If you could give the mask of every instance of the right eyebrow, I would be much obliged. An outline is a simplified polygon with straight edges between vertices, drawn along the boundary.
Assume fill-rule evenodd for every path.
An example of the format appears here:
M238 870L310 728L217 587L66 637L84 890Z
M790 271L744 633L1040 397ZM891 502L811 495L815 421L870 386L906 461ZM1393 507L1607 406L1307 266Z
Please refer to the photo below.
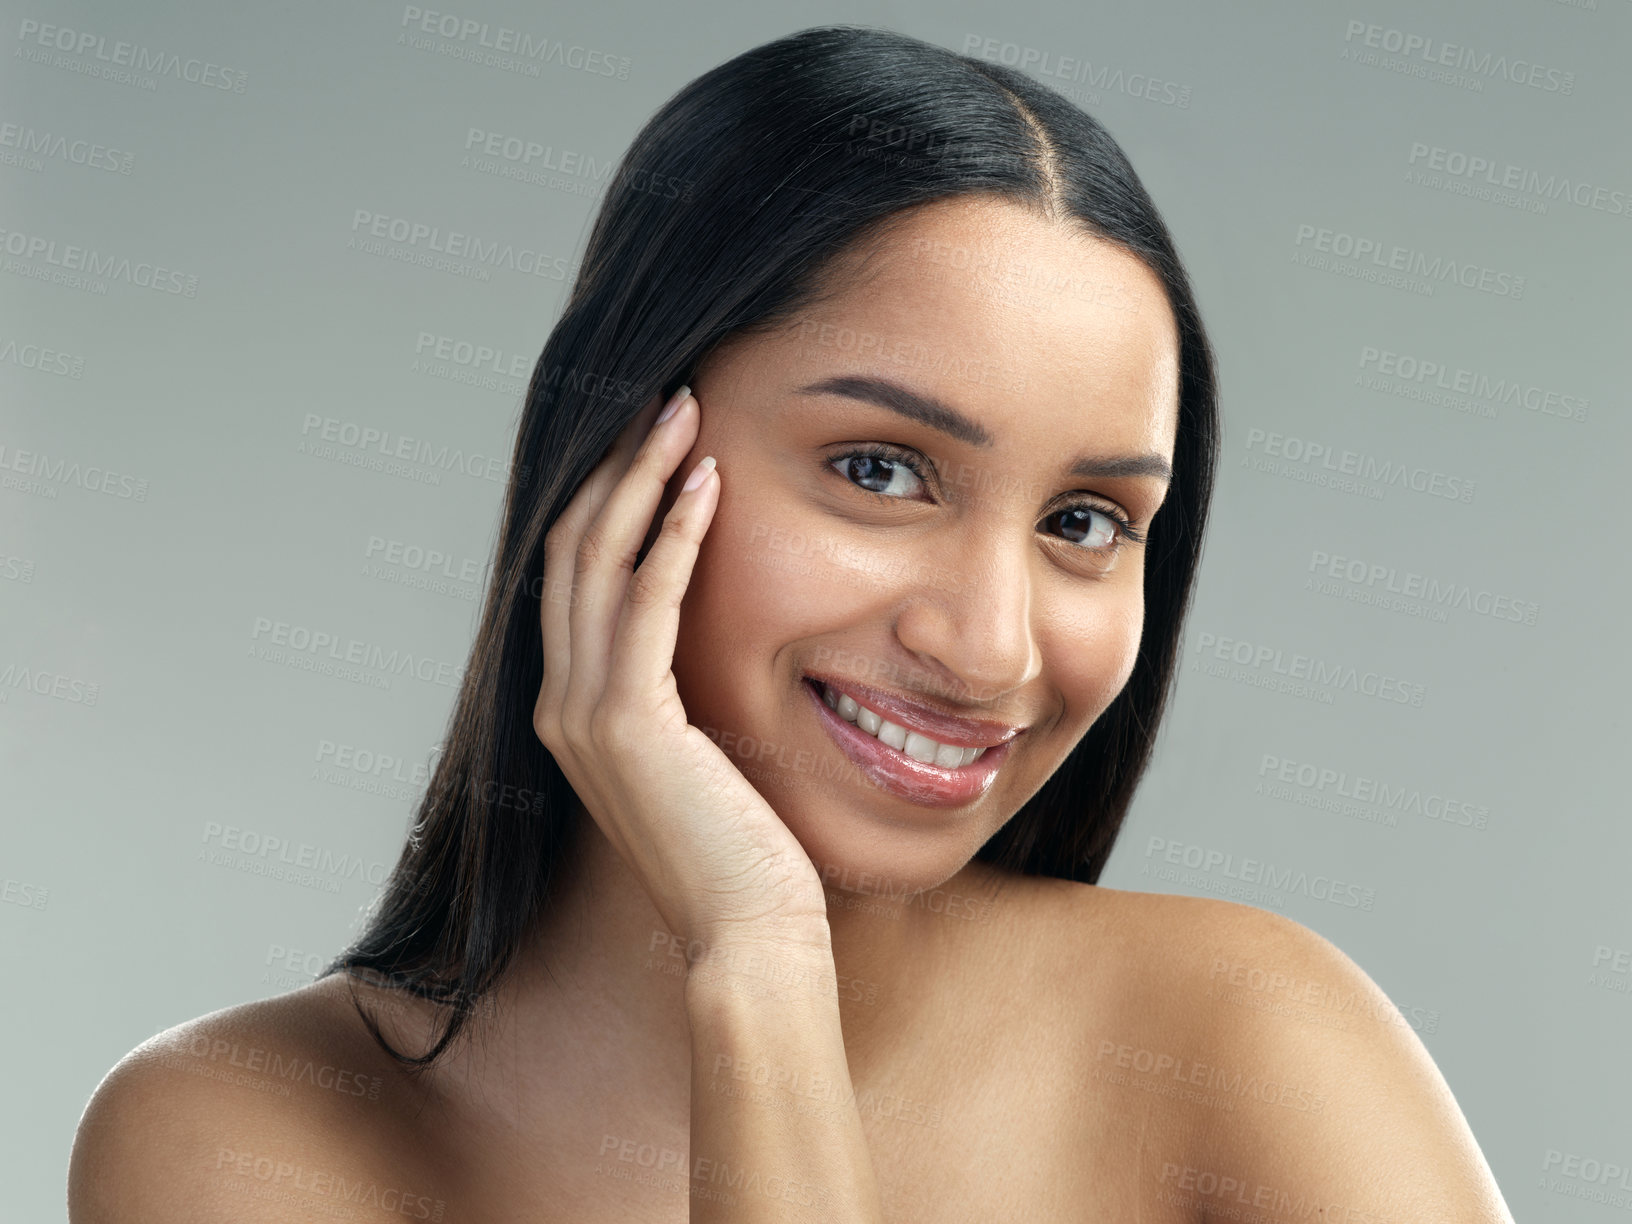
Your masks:
M881 407L940 432L968 445L989 449L995 444L991 434L977 422L940 400L885 378L865 375L842 375L831 377L797 388L795 394L840 396ZM1065 468L1066 474L1086 478L1156 477L1167 483L1171 481L1171 464L1162 456L1154 452L1134 455L1110 456L1082 455Z

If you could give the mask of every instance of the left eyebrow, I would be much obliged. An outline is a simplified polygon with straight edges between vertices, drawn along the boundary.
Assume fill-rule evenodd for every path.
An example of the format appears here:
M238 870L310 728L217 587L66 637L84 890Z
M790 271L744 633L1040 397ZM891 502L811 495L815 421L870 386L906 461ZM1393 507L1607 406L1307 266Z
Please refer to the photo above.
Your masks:
M968 445L988 449L994 445L994 439L983 426L937 399L885 378L862 375L843 375L828 378L797 388L795 394L840 396L875 405L936 430ZM1153 453L1117 456L1080 455L1066 470L1066 474L1089 479L1154 476L1166 482L1172 479L1171 465L1163 456Z

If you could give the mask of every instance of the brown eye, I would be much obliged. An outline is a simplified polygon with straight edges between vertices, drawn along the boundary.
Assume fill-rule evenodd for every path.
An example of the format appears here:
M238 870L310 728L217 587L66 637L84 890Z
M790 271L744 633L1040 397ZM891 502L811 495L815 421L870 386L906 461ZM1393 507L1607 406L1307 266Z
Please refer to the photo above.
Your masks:
M1087 547L1093 550L1109 549L1116 546L1119 523L1108 513L1095 507L1085 505L1067 508L1050 515L1042 521L1046 524L1060 523L1063 538L1079 544L1088 541ZM1096 516L1103 521L1097 525L1091 520Z
M908 457L877 449L861 449L834 457L830 462L845 478L862 490L880 496L896 499L912 499L915 487L921 489L925 483L923 475Z

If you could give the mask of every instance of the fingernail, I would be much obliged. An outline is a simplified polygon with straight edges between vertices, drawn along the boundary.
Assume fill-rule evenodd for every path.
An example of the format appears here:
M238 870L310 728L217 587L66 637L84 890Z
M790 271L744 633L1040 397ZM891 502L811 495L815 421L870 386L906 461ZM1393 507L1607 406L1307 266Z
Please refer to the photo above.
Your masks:
M716 460L712 455L702 459L689 476L682 488L682 492L689 492L700 486L710 470L714 468Z
M672 416L690 392L689 385L681 385L657 419L656 424L661 424Z

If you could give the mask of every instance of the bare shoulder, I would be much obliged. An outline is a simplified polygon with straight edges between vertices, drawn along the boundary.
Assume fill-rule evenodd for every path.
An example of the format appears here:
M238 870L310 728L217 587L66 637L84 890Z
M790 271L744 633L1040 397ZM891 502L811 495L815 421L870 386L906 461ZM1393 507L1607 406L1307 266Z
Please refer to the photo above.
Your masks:
M1170 1205L1184 1204L1205 1219L1248 1203L1264 1209L1319 1205L1350 1220L1433 1219L1453 1224L1511 1224L1511 1216L1452 1091L1413 1028L1372 977L1326 937L1281 914L1225 900L1071 885L1061 896L1060 912L1103 943L1105 952L1071 952L1074 963L1101 972L1098 989L1116 989L1128 1008L1088 1013L1100 1024L1085 1052L1091 1066L1189 1113L1190 1156L1163 1170L1159 1190Z
M75 1136L67 1183L71 1224L282 1220L369 1202L417 1219L436 1219L435 1199L420 1193L405 1157L413 1152L412 1119L422 1094L370 1038L354 1014L344 979L334 976L279 997L223 1009L167 1030L132 1050L113 1067L90 1098Z

